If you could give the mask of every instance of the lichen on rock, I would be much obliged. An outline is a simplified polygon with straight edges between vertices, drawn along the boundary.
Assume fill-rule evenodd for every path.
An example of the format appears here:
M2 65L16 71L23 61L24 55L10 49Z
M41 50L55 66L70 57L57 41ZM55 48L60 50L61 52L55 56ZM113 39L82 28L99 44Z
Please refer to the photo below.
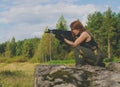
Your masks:
M109 64L107 68L95 66L87 65L77 67L73 66L59 65L40 65L36 66L35 71L35 78L34 87L120 87L120 71L119 73L120 68L118 67L120 67L120 63L112 63L110 66Z

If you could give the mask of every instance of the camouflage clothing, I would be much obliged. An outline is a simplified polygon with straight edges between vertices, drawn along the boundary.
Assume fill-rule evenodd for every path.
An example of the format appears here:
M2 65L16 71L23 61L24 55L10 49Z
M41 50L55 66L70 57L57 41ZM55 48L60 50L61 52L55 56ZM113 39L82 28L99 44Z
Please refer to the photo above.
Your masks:
M102 53L99 48L97 48L93 50L89 48L84 47L79 45L80 46L75 47L75 51L74 49L75 53L75 55L76 65L80 65L79 64L83 65L87 64L99 66L104 66L103 59L104 58Z

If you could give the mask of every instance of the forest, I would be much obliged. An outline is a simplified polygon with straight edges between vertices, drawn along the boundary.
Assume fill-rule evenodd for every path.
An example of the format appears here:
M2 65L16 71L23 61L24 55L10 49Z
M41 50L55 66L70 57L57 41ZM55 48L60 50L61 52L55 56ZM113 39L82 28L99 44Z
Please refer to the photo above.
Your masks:
M20 41L16 41L14 36L11 40L10 40L0 44L0 62L29 62L42 63L53 60L67 60L74 59L74 53L73 48L64 43L60 43L55 37L54 34L44 33L41 38L37 38L37 37L29 39L25 39ZM118 13L113 12L109 7L105 12L101 12L97 11L91 14L89 14L87 18L87 22L85 26L87 29L87 30L91 32L98 44L101 49L104 53L105 57L105 61L120 61L120 22L120 12ZM56 29L61 30L59 29L68 30L69 28L69 27L66 20L62 14L58 20L58 21L55 26L56 26ZM45 26L47 27L43 30L48 30L46 29L50 26Z

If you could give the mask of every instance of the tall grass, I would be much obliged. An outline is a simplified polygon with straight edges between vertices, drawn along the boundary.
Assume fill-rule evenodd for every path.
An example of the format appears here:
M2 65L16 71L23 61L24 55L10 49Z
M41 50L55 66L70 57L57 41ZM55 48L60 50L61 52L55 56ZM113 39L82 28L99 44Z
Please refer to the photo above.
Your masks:
M0 87L33 87L34 81L34 68L36 64L24 63L15 63L7 64L4 63L0 64Z
M0 87L33 87L34 81L34 70L36 65L37 65L36 63L32 64L34 63L0 63ZM62 60L64 61L60 60L54 60L49 62L43 63L46 64L67 64L71 65L69 64L74 64L74 60Z

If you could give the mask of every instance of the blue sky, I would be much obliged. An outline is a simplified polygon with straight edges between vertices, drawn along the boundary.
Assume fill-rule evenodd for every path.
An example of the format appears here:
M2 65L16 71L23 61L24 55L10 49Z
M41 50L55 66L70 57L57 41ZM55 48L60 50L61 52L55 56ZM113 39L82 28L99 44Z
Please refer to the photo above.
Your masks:
M16 40L16 41L25 39L26 38L41 37L43 34L44 30L46 27L51 28L55 28L55 26L60 16L63 15L67 21L68 26L73 21L77 19L81 19L79 20L84 24L86 23L87 19L87 15L96 11L104 12L106 11L108 6L112 9L112 11L117 13L120 12L120 0L0 0L0 43L10 40L14 36Z

